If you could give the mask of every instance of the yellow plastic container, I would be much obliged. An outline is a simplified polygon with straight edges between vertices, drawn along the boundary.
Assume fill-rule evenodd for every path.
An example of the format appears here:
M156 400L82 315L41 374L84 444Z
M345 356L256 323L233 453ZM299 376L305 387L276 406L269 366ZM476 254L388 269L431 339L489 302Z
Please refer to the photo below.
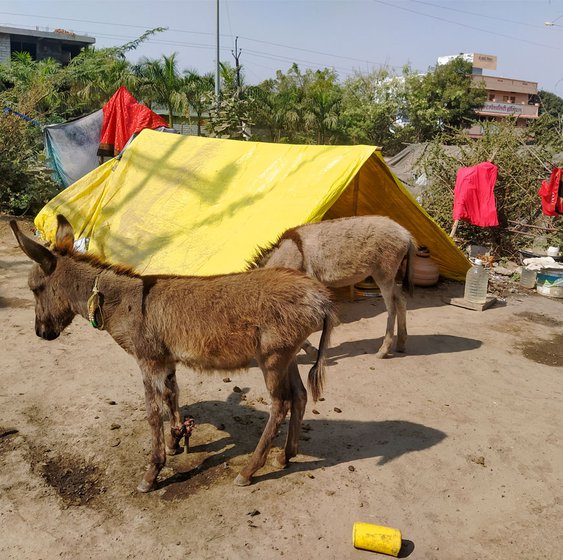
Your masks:
M366 523L356 522L353 526L353 543L354 547L397 557L400 551L402 543L402 536L400 530L393 528Z

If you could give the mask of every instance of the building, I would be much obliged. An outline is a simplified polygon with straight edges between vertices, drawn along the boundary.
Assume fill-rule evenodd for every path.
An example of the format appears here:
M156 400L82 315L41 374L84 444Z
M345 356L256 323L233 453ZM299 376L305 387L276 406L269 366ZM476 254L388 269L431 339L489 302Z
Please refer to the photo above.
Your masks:
M497 121L509 117L517 117L517 126L526 127L532 119L538 118L539 107L538 90L538 83L516 79L493 76L483 72L497 69L497 56L475 53L466 53L457 55L442 57L438 58L438 64L445 64L455 58L460 57L472 64L472 79L475 84L484 84L487 94L487 100L481 110L477 111L479 121ZM472 137L481 137L484 129L478 123L467 130L467 134Z
M0 26L0 62L9 60L14 52L28 52L34 60L40 60L48 58L52 58L63 64L67 64L85 47L95 43L95 38L77 35L63 29L57 29L53 31L44 31Z

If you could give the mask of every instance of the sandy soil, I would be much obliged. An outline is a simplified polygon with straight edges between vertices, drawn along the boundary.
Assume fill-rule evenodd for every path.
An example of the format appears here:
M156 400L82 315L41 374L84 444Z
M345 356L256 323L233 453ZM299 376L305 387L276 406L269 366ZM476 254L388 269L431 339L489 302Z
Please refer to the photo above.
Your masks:
M58 340L48 342L35 337L33 301L26 279L30 263L12 239L5 219L0 220L0 316L1 320L0 419L0 559L158 558L163 559L369 559L383 556L352 547L352 523L361 521L400 528L404 541L401 557L451 560L554 559L563 558L563 461L561 400L563 392L563 302L520 290L482 313L444 304L445 298L460 295L461 284L444 282L435 288L419 288L408 304L408 353L377 362L373 357L383 335L386 316L379 297L341 304L343 322L333 336L324 401L308 405L299 456L286 471L266 466L249 488L234 487L232 480L257 442L267 416L269 398L257 368L238 374L199 374L180 368L181 403L197 422L190 453L170 458L155 492L144 495L134 490L146 464L150 443L141 380L135 364L106 333L95 331L79 317ZM308 371L308 359L299 355L301 373Z

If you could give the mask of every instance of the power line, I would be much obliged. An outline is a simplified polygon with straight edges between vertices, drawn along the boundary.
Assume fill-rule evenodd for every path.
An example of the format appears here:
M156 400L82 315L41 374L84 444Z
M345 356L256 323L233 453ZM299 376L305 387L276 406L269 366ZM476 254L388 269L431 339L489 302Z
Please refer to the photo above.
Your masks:
M538 29L543 27L543 25L527 23L509 19L491 16L488 14L478 13L451 7L452 6L443 6L429 2L421 0L411 0L413 3L426 5L440 9L447 10L479 17L483 17L489 20L494 20L517 24Z
M353 61L364 64L369 64L376 66L398 69L403 66L395 66L374 61L319 51L311 49L300 48L295 46L261 40L239 35L240 39L262 44L284 48L294 51L307 52L307 53ZM0 12L0 15L6 15L47 19L57 19L63 21L70 21L80 23L85 23L99 25L110 25L116 27L126 27L146 30L152 28L152 26L147 26L128 24L120 24L107 22L50 16L38 16L30 14L24 14L8 12ZM215 33L185 30L172 28L167 28L167 31L180 33L197 34L215 37ZM95 33L89 32L92 36L96 36L110 38L125 38L116 35L111 36L101 33ZM232 30L231 35L223 34L220 36L232 38ZM155 43L155 39L149 39L147 42ZM169 44L176 44L174 41ZM126 38L132 40L134 38Z
M489 34L537 46L563 51L563 48L535 42L504 34L491 31L485 29L462 23L437 16L435 16L386 2L382 0L371 0L380 4L412 13L433 19L456 25Z
M373 65L384 66L389 66L385 64L373 61L340 55L318 51L310 49L305 49L297 47L285 45L278 43L276 43L249 38L250 37L238 36L242 39L263 44L285 48L292 50L294 50L327 56L349 60L364 63L368 63ZM400 68L397 66L390 66L396 68Z
M55 16L44 16L38 15L7 12L0 12L0 15L9 15L14 16L47 19L51 20L55 19L63 21L70 21L80 23L85 23L109 26L125 27L141 29L145 30L154 28L154 26L148 26L119 23L113 23L106 21L97 21L78 19ZM204 35L215 36L216 33L196 31L192 31L168 28L169 31L184 33L188 33Z
M259 51L245 49L245 54L254 56L259 58L263 58L268 60L272 60L289 63L297 63L307 67L314 68L328 67L337 70L349 73L353 72L353 69L331 65L321 64L313 62L295 58L276 55L269 55Z

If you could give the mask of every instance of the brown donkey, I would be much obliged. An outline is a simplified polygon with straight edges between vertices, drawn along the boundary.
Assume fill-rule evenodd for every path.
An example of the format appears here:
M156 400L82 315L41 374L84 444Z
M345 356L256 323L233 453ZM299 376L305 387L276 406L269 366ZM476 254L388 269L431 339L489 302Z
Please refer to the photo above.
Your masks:
M307 396L294 358L302 344L312 332L323 328L318 358L308 375L309 386L315 401L320 396L328 338L335 319L329 292L322 284L296 271L285 269L258 270L250 272L209 277L139 276L125 268L108 265L90 256L73 252L74 233L67 220L59 214L55 245L52 251L21 233L15 220L10 223L20 247L36 264L29 274L29 286L35 297L35 334L52 341L79 315L90 320L94 327L105 329L123 349L134 356L142 372L148 420L152 433L152 452L149 466L137 489L144 493L153 489L167 455L181 451L179 444L185 431L178 405L178 390L175 373L177 362L198 370L230 370L244 368L254 357L261 368L272 400L270 417L253 455L234 481L239 486L249 485L252 475L264 465L273 440L288 411L291 415L285 449L276 457L276 463L283 468L297 454L300 432ZM164 436L162 416L163 404L169 409L171 430Z
M375 357L383 358L390 352L393 342L395 317L397 321L397 352L404 352L407 338L406 317L406 301L403 290L412 294L413 259L416 251L416 243L408 230L389 218L382 216L361 216L343 218L302 225L288 230L269 248L261 249L249 267L289 267L306 273L329 287L337 288L352 285L372 276L381 291L388 313L386 332L383 342ZM308 353L317 352L307 341L303 347ZM396 280L402 280L403 291L398 287Z

